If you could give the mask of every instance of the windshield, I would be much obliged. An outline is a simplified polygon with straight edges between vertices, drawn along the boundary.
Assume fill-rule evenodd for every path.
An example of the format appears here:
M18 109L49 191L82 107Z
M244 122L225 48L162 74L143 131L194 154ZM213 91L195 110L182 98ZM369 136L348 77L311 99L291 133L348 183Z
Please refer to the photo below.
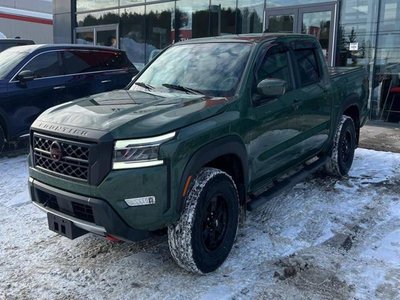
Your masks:
M7 49L6 50L0 53L0 79L4 79L9 73L12 69L20 63L22 59L26 57L30 52L25 49L23 50L18 49L18 47L15 47Z
M146 88L149 89L171 89L189 92L195 91L212 96L233 96L238 86L246 64L249 54L251 48L251 44L243 43L220 43L208 43L177 45L168 49L152 63L136 81L136 83L129 89L133 90Z

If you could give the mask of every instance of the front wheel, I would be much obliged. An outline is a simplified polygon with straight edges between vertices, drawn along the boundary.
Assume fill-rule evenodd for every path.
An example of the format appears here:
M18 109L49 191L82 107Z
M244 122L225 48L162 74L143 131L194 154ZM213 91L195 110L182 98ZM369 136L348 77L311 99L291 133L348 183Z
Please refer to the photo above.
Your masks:
M210 168L204 168L197 175L188 194L185 199L185 208L178 222L174 225L168 226L168 240L170 251L174 259L180 266L189 271L202 274L211 272L217 269L226 259L233 245L236 235L238 225L239 213L239 199L236 186L232 178L226 173L218 169Z
M326 166L326 169L329 174L340 177L345 176L349 172L354 158L354 154L356 146L356 139L355 126L352 118L347 116L343 115L337 127L334 139L333 148L328 162Z

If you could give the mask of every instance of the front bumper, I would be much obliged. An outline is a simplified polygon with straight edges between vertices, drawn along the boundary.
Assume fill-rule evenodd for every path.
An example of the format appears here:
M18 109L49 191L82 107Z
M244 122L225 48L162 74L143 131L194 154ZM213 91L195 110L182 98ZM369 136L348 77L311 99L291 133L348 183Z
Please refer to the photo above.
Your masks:
M82 196L64 191L60 189L45 184L30 177L29 180L29 190L33 204L42 210L70 221L76 226L89 232L104 236L111 235L121 239L136 241L142 240L150 236L150 231L134 229L127 225L108 203L100 199Z

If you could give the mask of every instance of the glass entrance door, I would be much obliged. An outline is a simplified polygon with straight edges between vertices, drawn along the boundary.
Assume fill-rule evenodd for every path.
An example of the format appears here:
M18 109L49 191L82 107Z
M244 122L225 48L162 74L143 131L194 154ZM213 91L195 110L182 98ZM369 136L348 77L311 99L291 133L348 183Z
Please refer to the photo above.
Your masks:
M273 8L266 11L266 32L290 32L307 34L315 36L320 42L324 55L329 66L334 66L334 56L336 28L336 17L337 5L333 2L332 4L316 5L308 5L277 9Z
M296 32L297 28L297 24L298 12L296 9L272 9L267 11L266 16L266 32L279 32L292 33Z
M75 43L80 44L88 44L104 46L108 46L118 48L119 44L119 39L118 24L112 24L108 25L92 26L83 27L79 27L75 29Z

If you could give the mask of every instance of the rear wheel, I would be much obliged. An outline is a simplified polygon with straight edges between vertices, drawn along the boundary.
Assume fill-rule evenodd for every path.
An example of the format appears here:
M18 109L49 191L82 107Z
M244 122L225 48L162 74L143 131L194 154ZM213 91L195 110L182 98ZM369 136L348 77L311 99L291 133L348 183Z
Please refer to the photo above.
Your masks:
M239 198L235 184L231 177L226 173L220 170L212 168L204 168L198 173L186 198L185 208L178 222L174 225L169 226L168 231L168 239L170 251L174 259L180 266L189 271L202 274L214 271L225 261L233 245L236 235L238 225L239 211Z
M336 176L341 177L346 175L350 169L354 158L354 154L356 145L356 139L355 126L353 120L349 117L343 115L337 127L336 133L334 139L334 143L332 151L331 156L326 166L326 169L329 174Z

